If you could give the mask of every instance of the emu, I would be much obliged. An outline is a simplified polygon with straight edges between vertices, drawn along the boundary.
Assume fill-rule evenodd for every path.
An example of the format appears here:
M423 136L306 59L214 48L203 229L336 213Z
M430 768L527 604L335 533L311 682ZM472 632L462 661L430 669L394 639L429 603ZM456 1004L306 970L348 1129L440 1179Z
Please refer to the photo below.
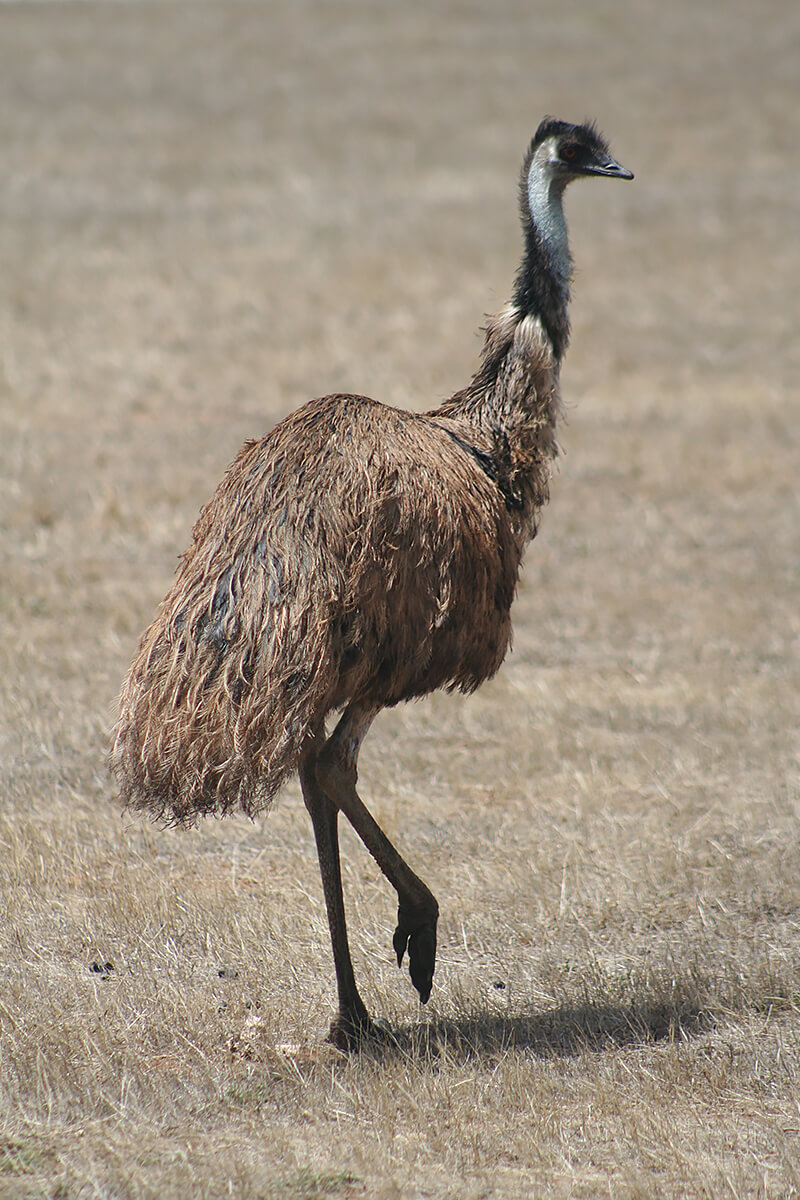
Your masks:
M110 760L124 803L172 824L189 824L202 814L263 811L295 769L314 830L332 943L339 1003L329 1039L344 1049L380 1035L357 989L349 951L341 880L337 821L344 813L397 893L398 913L393 945L399 967L408 951L410 978L424 1004L431 995L439 907L431 891L405 862L363 803L356 790L359 747L378 711L443 687L470 693L499 669L510 643L510 612L523 553L547 501L561 405L558 370L569 339L568 306L572 266L562 200L567 184L582 176L633 178L614 158L594 125L569 123L545 117L524 156L520 185L524 252L510 303L488 322L481 362L468 385L428 413L405 412L352 393L331 395L306 403L261 439L247 442L200 514L171 588L146 632L123 685ZM341 713L329 736L325 718Z

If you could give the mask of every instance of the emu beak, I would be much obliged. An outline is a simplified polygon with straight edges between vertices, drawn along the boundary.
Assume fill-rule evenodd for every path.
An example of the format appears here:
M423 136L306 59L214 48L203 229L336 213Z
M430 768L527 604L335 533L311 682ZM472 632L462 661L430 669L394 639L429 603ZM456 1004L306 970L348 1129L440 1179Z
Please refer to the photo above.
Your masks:
M633 172L625 168L610 156L596 160L584 168L587 174L630 180L634 178Z

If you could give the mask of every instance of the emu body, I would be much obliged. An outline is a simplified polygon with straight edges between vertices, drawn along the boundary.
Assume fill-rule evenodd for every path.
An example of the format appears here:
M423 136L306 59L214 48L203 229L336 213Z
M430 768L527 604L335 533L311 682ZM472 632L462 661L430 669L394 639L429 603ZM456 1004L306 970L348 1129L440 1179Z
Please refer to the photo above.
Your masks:
M411 978L424 1002L430 994L435 961L438 908L434 896L403 860L361 802L356 789L358 750L379 710L443 687L471 692L497 671L509 646L511 608L523 553L548 497L560 407L559 364L568 339L569 253L562 204L565 184L582 173L632 177L613 160L595 128L547 120L538 128L523 166L521 196L525 251L512 302L488 324L482 362L469 385L431 412L420 414L390 408L360 395L333 395L307 403L261 440L247 442L201 513L171 589L143 639L123 686L111 760L125 803L172 823L190 823L202 814L242 809L251 815L267 806L289 774L297 770L314 827L332 938L340 1006L330 1037L344 1047L376 1032L356 987L348 948L339 863L337 819L344 812L398 893L398 924L393 941L399 964L408 949ZM342 712L334 731L326 736L326 717Z

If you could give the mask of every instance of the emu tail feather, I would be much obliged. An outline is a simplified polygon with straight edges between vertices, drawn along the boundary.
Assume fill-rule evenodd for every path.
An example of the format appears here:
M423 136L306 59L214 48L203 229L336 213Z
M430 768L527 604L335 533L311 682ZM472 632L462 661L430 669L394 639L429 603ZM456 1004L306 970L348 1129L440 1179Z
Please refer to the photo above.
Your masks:
M296 769L304 744L319 729L336 682L328 643L329 625L320 595L293 596L291 604L275 604L251 571L246 581L230 568L216 576L191 579L193 562L186 560L155 621L145 633L123 686L110 761L124 804L170 824L192 824L201 814L224 814L238 807L250 816L267 807L288 775Z

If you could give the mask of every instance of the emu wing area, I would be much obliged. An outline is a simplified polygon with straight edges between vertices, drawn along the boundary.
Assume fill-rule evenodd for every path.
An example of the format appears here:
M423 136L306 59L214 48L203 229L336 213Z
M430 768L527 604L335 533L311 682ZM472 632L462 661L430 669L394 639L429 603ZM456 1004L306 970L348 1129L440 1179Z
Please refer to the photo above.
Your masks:
M363 397L336 395L311 402L284 420L266 438L246 443L196 523L192 541L153 625L147 630L123 688L112 761L125 801L172 822L189 822L198 814L240 807L250 814L269 803L329 711L356 699L385 707L444 686L470 692L497 670L507 650L519 554L501 494L472 456L429 418L390 408Z

